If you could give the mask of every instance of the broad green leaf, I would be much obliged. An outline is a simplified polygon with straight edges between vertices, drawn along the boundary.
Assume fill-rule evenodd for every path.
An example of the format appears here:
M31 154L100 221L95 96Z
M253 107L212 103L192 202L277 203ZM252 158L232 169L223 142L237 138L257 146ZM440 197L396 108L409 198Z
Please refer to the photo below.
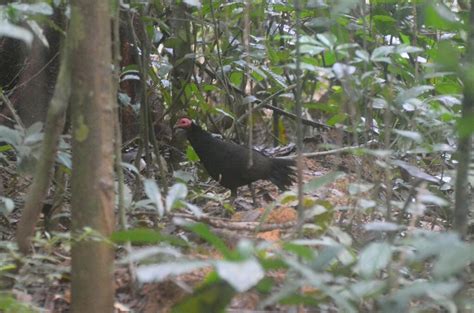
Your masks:
M319 42L313 38L309 36L301 36L300 41L300 53L305 54L311 55L312 56L317 55L324 51L326 48L321 46Z
M29 47L33 41L33 35L28 29L18 26L17 26L5 21L0 21L0 38L3 37L8 37L16 39L21 40L27 44Z
M393 132L403 137L408 138L416 142L416 143L420 143L423 141L423 137L422 136L419 132L403 130L395 129L393 129Z
M30 4L22 3L14 3L10 4L11 7L26 14L33 14L52 15L53 13L53 9L48 3L44 2L40 2L36 3L32 3Z
M352 293L358 297L357 301L366 297L370 297L380 293L381 292L382 292L386 285L386 282L378 280L369 280L367 281L359 281L350 286L350 289Z
M259 262L254 259L249 259L242 261L216 261L215 264L216 271L222 279L228 282L236 291L240 292L244 292L255 286L264 276L264 272Z
M170 188L166 197L166 202L165 200L166 205L166 209L168 212L172 210L176 205L178 201L183 200L186 196L188 191L186 185L181 183L176 183Z
M161 193L155 181L150 179L146 179L144 182L144 189L145 193L150 200L152 201L156 208L160 216L163 216L165 212L165 208L163 205Z
M433 269L433 273L435 277L442 278L448 278L452 276L462 272L470 264L474 262L474 245L469 243L459 242L458 244L452 246L447 249L443 249L439 251L440 254L438 260L434 264Z
M192 295L188 296L183 300L172 308L171 313L198 313L209 312L222 313L226 312L226 309L230 303L236 292L226 281L216 281L215 282L209 283L197 288Z
M375 221L364 225L364 229L368 231L388 232L397 231L403 228L403 226L394 223L388 222L379 221Z
M139 262L148 259L157 255L162 255L169 256L175 258L179 258L183 256L181 252L177 249L173 247L167 246L152 246L148 247L140 248L135 249L126 257L121 261L122 264L126 264L130 262Z
M378 272L386 267L389 263L391 259L392 255L392 249L391 245L385 242L375 242L371 243L362 250L359 255L359 259L356 268L361 276L370 278L374 276Z
M371 60L375 60L380 59L380 58L389 56L390 54L394 52L395 49L394 46L382 46L375 48L372 52L371 56Z
M16 147L20 145L22 140L21 135L19 131L2 125L0 125L0 140L7 143L16 148Z
M174 262L158 264L138 266L137 271L137 278L141 283L158 282L162 281L166 279L171 276L177 276L183 274L189 273L200 269L206 267L210 266L210 263L206 261L183 261L179 262L175 261Z
M210 231L208 226L204 224L200 223L194 223L196 224L187 225L188 229L198 235L209 243L223 255L226 259L230 260L235 259L235 254L232 253L222 240L216 235Z
M311 192L327 184L329 184L346 175L342 172L332 172L324 176L315 178L304 184L303 188L304 192Z
M463 27L459 19L453 11L448 8L445 4L440 1L431 1L425 8L425 22L427 26L442 30L455 31L459 30Z
M457 72L459 68L461 57L461 53L459 49L459 46L450 40L442 40L436 47L432 49L429 53L432 57L436 63L442 66L441 70Z
M312 260L315 256L315 251L309 247L305 246L302 242L301 244L289 242L285 242L284 244L283 242L283 248L284 250L292 253L297 255L297 256L307 260Z
M395 47L394 53L402 54L403 53L416 53L423 52L423 49L419 47L407 45L405 44L401 44Z
M421 85L408 89L404 90L403 89L395 99L396 103L397 103L401 105L410 99L415 98L425 93L434 89L434 87L430 85Z
M363 50L356 50L355 53L357 57L361 60L366 63L369 63L370 59L370 56L367 51Z
M188 159L189 160L193 162L199 161L199 157L196 153L194 149L193 149L191 145L188 145L187 149L186 150L186 155Z
M351 183L350 185L349 183L348 190L349 194L353 196L356 195L370 191L374 186L374 184L364 183Z
M114 242L119 243L131 242L135 244L154 244L164 242L166 242L176 246L188 246L187 242L179 238L172 236L168 235L164 235L159 232L149 229L138 228L134 229L123 231L114 232L111 236L111 240Z
M47 39L45 35L44 34L43 30L36 21L32 20L28 20L27 23L30 27L33 32L42 43L45 47L49 48L49 44Z
M333 34L329 33L325 33L323 34L318 34L316 35L317 39L321 42L323 46L331 50L333 50L336 44L337 40L337 39Z
M0 214L7 215L12 212L15 206L15 205L12 199L6 197L0 196Z

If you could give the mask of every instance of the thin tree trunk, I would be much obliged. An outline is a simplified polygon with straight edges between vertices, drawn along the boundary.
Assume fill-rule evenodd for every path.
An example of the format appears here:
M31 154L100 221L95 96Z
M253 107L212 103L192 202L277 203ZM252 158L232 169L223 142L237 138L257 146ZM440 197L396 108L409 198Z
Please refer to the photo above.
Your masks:
M69 45L68 40L65 40L62 52L60 69L56 83L55 89L48 111L45 126L45 133L41 149L41 154L35 169L33 182L29 190L18 226L17 231L17 240L20 251L24 253L28 253L30 249L30 242L35 230L35 226L39 218L43 204L42 203L46 196L50 185L53 167L56 155L59 138L63 130L65 121L65 114L68 104L71 91L71 78L68 47Z
M112 84L111 26L109 6L110 1L76 0L71 2L71 28L74 35L72 50L72 82L74 87L71 95L73 151L72 202L72 235L75 240L72 249L72 312L113 312L113 247L104 240L97 240L97 235L106 237L110 235L114 227L114 217L113 213L114 203L113 159L114 151L114 100ZM83 234L86 229L92 229L89 236Z
M173 68L171 76L172 78L172 103L170 111L171 123L174 124L178 118L177 113L181 110L186 109L188 104L188 100L185 93L185 89L192 74L193 66L193 62L191 58L186 58L186 55L192 53L191 44L192 34L191 36L189 17L189 8L184 2L172 1L171 10L172 14L170 24L173 42L173 54L171 61Z
M466 132L461 129L459 134L458 151L458 164L456 181L455 196L454 225L454 229L459 232L462 236L466 236L468 225L468 216L471 202L469 198L468 181L468 173L472 143L472 132ZM472 73L474 66L474 0L471 0L471 4L469 24L469 35L467 45L467 51L465 60L463 77L464 91L464 95L462 107L462 116L463 124L467 125L468 121L472 121L474 117L474 89L471 87L474 86L474 77Z

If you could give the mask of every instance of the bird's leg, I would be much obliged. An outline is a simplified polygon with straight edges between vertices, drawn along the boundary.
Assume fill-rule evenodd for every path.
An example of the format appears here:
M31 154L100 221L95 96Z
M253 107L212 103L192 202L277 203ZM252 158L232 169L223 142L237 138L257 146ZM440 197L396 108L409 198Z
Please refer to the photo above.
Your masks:
M234 202L237 197L237 188L233 188L235 189L231 189L231 197L230 199L232 203Z
M250 189L253 203L254 206L258 205L257 204L256 197L254 188L253 187L252 183L248 184L248 186L249 190Z

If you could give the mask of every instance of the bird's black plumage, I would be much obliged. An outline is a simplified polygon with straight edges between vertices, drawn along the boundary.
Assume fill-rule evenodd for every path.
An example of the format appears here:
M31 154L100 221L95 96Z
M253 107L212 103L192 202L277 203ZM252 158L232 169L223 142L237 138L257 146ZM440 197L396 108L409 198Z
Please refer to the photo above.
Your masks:
M181 118L175 126L185 130L187 138L199 157L203 165L211 177L218 181L221 185L231 190L233 195L235 195L238 187L250 184L253 182L261 179L270 181L282 190L287 189L295 180L295 174L294 170L295 162L291 160L265 157L262 153L255 150L252 153L252 163L250 167L250 156L248 148L235 143L226 141L215 137L187 118Z

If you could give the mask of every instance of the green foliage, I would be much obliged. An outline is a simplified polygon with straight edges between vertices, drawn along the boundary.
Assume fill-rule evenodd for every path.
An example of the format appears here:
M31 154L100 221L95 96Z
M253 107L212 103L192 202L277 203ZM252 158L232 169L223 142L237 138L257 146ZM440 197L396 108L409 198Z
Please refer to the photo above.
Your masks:
M39 310L32 307L17 300L13 297L10 295L3 293L2 295L0 292L0 309L2 312L9 313L30 313L39 312Z
M231 131L243 129L242 113L270 98L280 108L290 113L294 111L297 78L303 84L301 97L305 117L341 129L346 137L359 141L375 140L375 149L358 149L357 155L374 159L368 170L385 178L371 177L370 183L356 182L349 185L347 207L328 200L318 192L343 176L342 171L309 180L303 187L305 219L303 238L293 239L284 238L276 245L240 239L231 247L207 225L177 218L172 221L180 227L180 238L165 234L162 225L170 214L181 209L199 219L204 213L191 203L190 196L207 199L213 197L193 190L182 183L173 184L167 193L152 179L143 179L145 198L132 203L131 212L154 213L156 230L137 228L114 233L110 239L117 244L129 243L139 246L119 262L136 262L138 280L143 283L158 282L180 275L211 268L204 282L173 308L173 312L224 312L236 295L251 290L257 292L262 300L258 308L283 305L303 305L319 311L363 312L462 311L463 279L473 261L473 245L450 232L429 231L417 224L427 211L436 221L443 207L450 217L454 173L444 170L456 166L453 144L459 136L471 136L474 130L473 117L460 118L464 81L474 81L471 67L465 65L469 26L468 12L451 1L431 0L411 1L377 0L372 1L340 0L336 1L316 0L301 1L302 27L296 28L294 1L251 1L249 46L243 44L245 1L203 1L185 0L190 29L174 32L173 19L163 1L132 1L127 8L132 11L165 13L142 17L147 36L164 39L147 77L168 112L175 112L176 91L171 83L180 64L192 60L193 67L178 93L186 102L185 114L193 118L224 117L232 121ZM16 2L0 6L0 34L31 44L34 35L47 45L38 23L48 17L57 1L28 4ZM41 125L36 124L26 129L0 127L0 153L7 158L14 153L19 170L32 171L42 137ZM262 222L275 206L296 206L297 194L290 190L268 206ZM0 296L0 311L30 310L6 294ZM6 249L0 269L1 274L10 274L15 267L16 251ZM138 80L138 65L132 64L121 69L122 80ZM203 261L183 252L201 251L203 246L220 254ZM69 146L63 141L57 162L70 169ZM284 143L293 131L284 118L279 119L279 138ZM187 43L193 51L180 60L173 60L173 52L184 48ZM0 198L0 213L7 214L13 209L11 199ZM190 183L193 175L182 171L173 175L180 181ZM196 152L189 146L186 151L187 161L198 162ZM341 215L349 221L350 227L336 226L335 219ZM51 261L46 255L39 255L33 265L40 266ZM254 115L265 121L269 117L259 108ZM130 105L130 98L122 94L119 98L122 105ZM364 175L368 168L357 164L352 166ZM36 239L48 248L56 242ZM299 55L296 51L296 32L299 32ZM278 280L274 278L275 272L285 272ZM397 214L387 219L389 209ZM440 228L449 228L449 219ZM314 130L305 128L306 136ZM83 130L81 137L87 136L87 129ZM366 223L369 215L375 220ZM295 72L298 62L301 72ZM397 197L387 198L397 192Z
M122 243L130 242L134 244L156 244L164 242L171 244L175 246L180 246L184 247L187 246L187 243L181 239L173 236L164 235L159 232L148 229L130 229L132 230L114 232L110 239L116 243Z
M230 285L224 281L217 281L212 283L208 283L196 289L191 296L189 296L184 300L173 308L172 313L187 313L216 312L216 313L225 312L228 305L236 293Z
M463 87L460 78L470 74L461 61L466 51L467 12L448 1L318 1L302 1L299 56L296 52L295 8L293 2L252 1L250 39L248 48L243 43L242 32L245 4L239 1L205 1L188 3L194 32L193 54L197 61L194 74L183 91L189 104L188 113L191 117L226 116L240 128L240 115L250 105L257 105L272 95L278 107L291 112L294 108L296 77L302 81L302 102L306 118L322 119L325 124L343 129L359 140L374 139L378 149L357 149L356 156L374 158L373 169L394 173L387 181L350 183L348 190L351 206L344 207L315 197L319 189L328 186L344 174L337 172L312 179L304 185L304 206L307 219L303 232L306 238L298 240L282 240L280 248L241 242L248 250L231 249L205 225L198 223L186 226L187 230L197 236L223 256L222 263L213 261L201 263L191 260L174 265L169 261L159 268L148 268L149 277L156 277L150 272L162 270L170 276L208 266L214 266L209 281L195 289L194 294L175 307L175 311L211 310L222 311L239 289L255 288L265 297L259 308L279 304L304 305L321 309L334 308L349 312L379 310L393 312L456 308L455 295L462 286L458 277L472 261L472 246L451 233L438 233L407 227L406 214L414 214L414 221L432 207L449 209L450 191L454 177L452 172L432 172L426 169L434 163L454 165L452 154L457 132L463 136L472 134L472 118L459 119ZM398 222L378 220L365 224L365 231L375 235L376 240L356 242L354 233L334 225L335 214L348 214L351 221L359 214L370 214L379 217L387 213L389 203L400 216ZM260 267L266 274L257 281L249 279L251 287L239 285L228 273L253 266L255 275ZM296 206L296 192L287 192L266 208L262 222L276 205ZM415 196L399 193L413 198L382 201L388 190L415 189ZM288 275L281 284L273 281L269 274L272 270L284 270ZM284 143L291 129L279 118L280 138ZM194 163L199 159L189 146L186 151L187 160ZM163 91L164 104L172 108L171 96ZM173 46L177 38L165 40L165 47ZM421 180L430 185L414 186L413 180ZM397 169L412 181L400 178ZM298 58L301 74L295 72ZM248 81L252 87L252 95L247 92ZM170 71L158 78L165 81ZM431 164L424 163L426 158L432 160Z
M26 129L12 128L0 125L0 141L3 145L0 148L0 153L6 153L13 150L16 156L17 168L20 172L25 173L32 174L40 153L40 147L44 134L42 131L43 125L41 122L37 122ZM71 167L71 160L69 152L70 146L62 138L59 144L59 149L56 160L60 164L70 169Z

